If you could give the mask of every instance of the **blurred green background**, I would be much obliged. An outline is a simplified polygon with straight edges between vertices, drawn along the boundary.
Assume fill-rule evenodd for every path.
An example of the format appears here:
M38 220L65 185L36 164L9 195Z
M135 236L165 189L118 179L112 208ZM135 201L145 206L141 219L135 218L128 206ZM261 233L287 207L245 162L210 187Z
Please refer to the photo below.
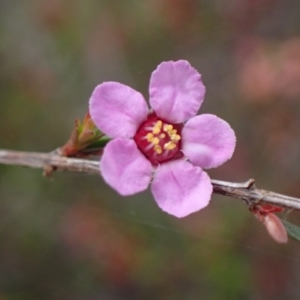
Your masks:
M94 87L103 81L118 81L131 86L148 97L148 84L151 73L161 61L186 59L200 72L207 89L205 100L200 112L213 113L229 122L237 134L237 147L233 158L222 167L208 172L212 178L229 181L243 181L255 177L258 187L300 197L300 2L296 0L281 1L277 0L147 0L143 1L91 0L32 0L24 1L0 0L0 148L26 151L49 152L64 144L69 137L75 118L82 118L87 111L89 98ZM67 173L55 173L53 179L43 178L41 170L0 165L0 300L39 299L254 299L300 299L300 263L299 244L291 240L287 246L277 245L241 201L214 195L209 207L184 219L176 219L160 211L148 191L132 197L121 197L103 183L101 177ZM300 226L299 214L291 212L287 218Z

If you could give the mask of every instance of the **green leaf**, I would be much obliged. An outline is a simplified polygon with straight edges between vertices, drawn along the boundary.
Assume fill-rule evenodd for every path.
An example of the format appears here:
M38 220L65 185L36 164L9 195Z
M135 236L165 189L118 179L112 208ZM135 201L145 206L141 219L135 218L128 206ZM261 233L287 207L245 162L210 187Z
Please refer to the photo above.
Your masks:
M290 237L298 241L300 241L300 227L297 226L285 220L281 219L281 220L287 231L289 237Z
M108 138L110 137L104 136L99 139L95 141L94 141L88 145L85 149L86 150L90 151L92 150L103 149L107 143L112 139Z

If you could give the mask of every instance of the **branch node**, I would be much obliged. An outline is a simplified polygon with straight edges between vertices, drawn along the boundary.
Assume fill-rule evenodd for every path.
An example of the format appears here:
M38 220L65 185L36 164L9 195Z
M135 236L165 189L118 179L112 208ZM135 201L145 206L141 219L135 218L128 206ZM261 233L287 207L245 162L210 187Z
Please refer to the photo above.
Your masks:
M249 180L245 182L245 185L247 189L252 190L256 189L255 180L256 179L249 179Z
M53 173L56 169L57 168L50 165L44 165L43 172L43 176L47 177L51 177Z

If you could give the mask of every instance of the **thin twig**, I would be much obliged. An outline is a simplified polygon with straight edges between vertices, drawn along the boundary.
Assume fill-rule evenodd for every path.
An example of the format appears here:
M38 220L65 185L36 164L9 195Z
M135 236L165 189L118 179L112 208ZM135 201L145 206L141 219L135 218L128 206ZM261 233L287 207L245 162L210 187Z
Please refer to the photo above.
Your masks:
M57 155L55 152L51 153L24 152L7 150L0 150L0 164L23 166L34 168L40 168L44 169L44 174L48 175L54 170L77 172L95 175L100 175L99 166L99 162L94 160L81 159L75 158L70 158ZM250 207L261 202L284 207L292 209L296 209L300 210L300 199L283 195L269 191L258 189L255 186L255 181L251 179L243 183L235 183L216 180L212 180L213 188L213 192L219 194L240 199L244 201Z
M42 168L47 174L54 170L65 171L78 172L90 174L99 174L99 162L97 161L83 159L71 158L60 156L54 153L46 153L26 152L6 150L0 150L0 163L5 164L14 165L25 166L33 168Z

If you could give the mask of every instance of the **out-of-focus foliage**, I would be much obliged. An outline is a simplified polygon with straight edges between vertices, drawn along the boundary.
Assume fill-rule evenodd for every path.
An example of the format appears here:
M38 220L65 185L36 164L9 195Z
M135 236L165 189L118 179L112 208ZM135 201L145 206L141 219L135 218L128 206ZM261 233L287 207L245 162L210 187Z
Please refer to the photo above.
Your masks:
M287 231L289 236L294 239L298 241L300 241L300 227L293 224L285 220L282 220L285 227Z
M162 60L187 59L200 72L207 88L206 97L200 112L213 113L228 121L236 131L238 143L234 157L222 167L208 172L212 178L233 181L242 181L254 177L260 187L296 196L300 195L300 2L295 0L233 0L227 1L205 0L148 0L144 1L88 0L39 0L17 1L0 0L0 147L28 151L50 151L64 144L70 136L74 120L84 116L88 108L88 99L95 85L103 81L118 81L131 86L148 97L148 84L151 73ZM159 210L148 192L125 198L118 195L104 184L100 177L75 174L54 174L53 179L43 178L40 171L0 165L0 299L10 299L269 299L299 299L300 262L299 244L291 240L287 246L276 245L269 237L262 225L257 222L242 203L233 199L214 196L209 207L184 219L174 219ZM299 226L299 214L292 212L286 217Z

